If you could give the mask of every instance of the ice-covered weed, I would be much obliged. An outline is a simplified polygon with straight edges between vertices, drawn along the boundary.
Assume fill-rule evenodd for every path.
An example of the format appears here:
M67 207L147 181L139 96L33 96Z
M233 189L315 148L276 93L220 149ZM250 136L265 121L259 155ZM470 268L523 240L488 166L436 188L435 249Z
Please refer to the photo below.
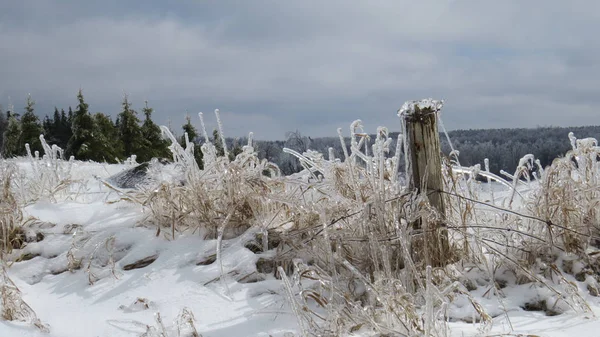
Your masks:
M197 330L195 324L196 320L192 311L188 308L183 308L175 320L173 326L167 325L167 327L163 321L162 317L158 311L155 315L155 325L146 325L146 331L139 337L203 337ZM135 322L137 326L141 323Z
M297 242L283 251L285 257L302 256L306 265L298 271L298 281L304 278L317 282L297 294L310 293L314 307L323 307L326 314L309 311L314 318L322 318L318 329L310 332L338 335L369 327L381 334L391 331L412 335L416 334L439 335L445 331L443 320L454 297L467 296L479 321L490 323L491 316L466 290L479 287L473 279L489 288L486 294L495 297L504 311L508 310L502 298L502 287L531 283L546 290L562 307L579 312L590 312L583 296L571 282L574 276L593 294L598 292L593 274L600 269L593 261L599 245L598 184L600 153L595 139L577 140L571 136L573 150L544 170L531 154L522 158L514 174L505 174L509 181L490 173L488 161L483 171L479 165L470 168L458 166L458 153L443 165L445 214L439 214L428 205L427 198L404 191L396 182L399 154L387 159L386 150L390 144L384 128L379 128L373 147L362 130L361 121L351 124L351 151L346 153L344 162L333 157L326 161L320 153L308 151L302 154L286 149L300 160L306 170L287 179L286 183L295 184L303 193L296 204L289 207L298 221L285 234ZM430 278L423 263L432 252L430 247L411 238L426 236L425 243L440 239L426 225L442 221L448 230L453 264L433 270L436 277ZM560 258L561 251L576 254L583 262L582 270L565 277ZM479 181L480 177L506 187L506 192L482 191ZM420 218L425 225L417 231L407 225ZM403 144L402 137L395 144Z
M121 191L111 186L124 199L142 204L149 215L142 223L155 225L157 235L174 240L183 232L195 232L218 241L216 256L222 280L230 273L222 263L222 245L225 240L246 232L270 267L260 271L273 270L282 281L286 297L298 319L302 335L384 335L388 334L442 336L448 333L447 320L468 318L455 314L456 302L467 303L472 322L481 322L482 333L488 329L491 318L499 313L478 302L471 292L484 286L484 298L495 298L507 317L503 294L526 283L540 289L540 303L555 303L560 310L590 311L578 287L598 293L600 264L597 257L600 246L600 213L596 210L600 199L600 149L594 139L578 140L571 134L572 151L544 169L531 154L522 158L515 172L502 177L489 173L489 161L470 167L460 167L458 151L453 151L441 166L444 182L443 195L445 212L440 212L429 204L427 192L415 193L401 184L400 160L406 144L403 134L393 140L386 128L380 127L373 138L366 133L360 120L351 123L349 150L340 129L339 136L343 153L343 159L309 150L302 153L289 149L284 150L298 158L304 171L284 178L275 164L258 158L252 139L235 158L228 156L222 125L217 111L218 130L222 144L211 144L201 114L203 144L196 144L186 137L183 147L166 127L161 130L170 141L173 159L168 178L162 165L149 164L147 178L136 191ZM3 231L20 225L19 200L55 199L63 188L59 181L70 184L70 162L63 161L60 149L49 147L43 140L46 156L30 155L35 183L17 176L16 190L28 192L0 200ZM93 236L79 230L67 255L70 269L86 268L91 282L115 272L115 238L109 233ZM145 336L169 336L176 332L196 336L193 313L184 310L173 327L165 327L159 314L155 326L148 326ZM448 232L449 253L443 258L447 263L432 268L430 261L440 258L433 242L445 240ZM194 149L201 145L204 161L203 169L195 160ZM15 177L6 166L1 166L3 184ZM490 190L481 189L481 178L489 183ZM491 189L493 184L503 185L504 191ZM392 157L390 147L395 144L396 150ZM421 221L420 229L410 225ZM438 230L440 222L445 231Z
M29 323L39 329L40 331L48 333L49 331L49 327L41 322L32 308L23 300L21 292L7 274L6 265L4 261L0 261L0 312L2 320L13 321L17 321Z
M43 147L44 153L41 157L37 150L33 155L30 150L29 144L25 144L28 158L32 172L32 176L18 182L23 185L19 190L23 192L21 196L24 202L32 202L40 199L47 198L55 202L59 193L68 189L73 182L71 176L71 172L74 160L72 155L67 162L63 159L64 151L59 147L55 145L50 146L45 140L44 136L40 134L40 141Z
M300 154L290 150L303 164L306 170L287 179L305 192L292 209L299 221L287 232L287 236L301 241L282 253L303 257L305 262L296 264L295 279L306 308L300 317L311 335L346 335L359 330L364 330L379 334L399 333L407 335L422 334L426 331L424 321L431 322L428 329L445 330L440 311L422 312L419 308L428 301L425 290L443 285L445 281L424 285L425 275L415 266L413 251L424 255L424 247L413 246L412 236L417 235L407 224L422 216L422 199L399 186L396 180L399 156L388 158L389 147L394 141L389 139L385 128L379 128L373 145L362 129L361 122L356 120L351 126L351 146L345 161L325 160L320 154L310 151ZM439 309L439 298L434 306ZM398 146L403 142L395 141Z
M8 164L4 162L0 162L0 259L4 259L4 255L11 252L13 248L19 248L23 243L25 234L22 228L23 217L20 205L13 192L12 185L16 169L12 164Z
M589 247L600 248L600 212L598 212L598 206L600 202L600 150L595 139L587 139L577 140L571 132L570 137L573 149L566 154L564 158L558 158L543 173L540 180L540 188L532 194L528 206L532 214L544 220L547 224L530 224L530 226L537 225L543 232L547 240L569 252L584 254Z
M179 231L190 230L199 230L207 237L216 237L223 219L231 213L226 235L237 235L254 225L254 210L263 203L268 195L282 194L284 186L276 179L280 174L276 165L260 160L251 143L244 147L242 152L232 161L226 156L217 156L215 146L208 142L201 146L204 157L204 169L200 169L194 158L193 151L194 144L188 141L184 149L166 127L161 129L172 142L170 148L173 153L174 164L183 172L183 182L178 184L162 183L150 189L145 190L145 204L153 212L150 221L156 224L158 231L167 233L173 239Z

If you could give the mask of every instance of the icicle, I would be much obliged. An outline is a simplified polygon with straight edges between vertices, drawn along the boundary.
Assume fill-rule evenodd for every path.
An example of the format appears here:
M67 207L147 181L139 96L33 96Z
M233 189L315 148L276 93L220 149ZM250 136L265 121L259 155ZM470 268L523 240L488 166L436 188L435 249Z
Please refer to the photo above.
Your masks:
M186 132L184 132L184 137L186 146L186 150L189 149L191 142L190 144L188 133Z
M250 132L248 138L248 145L249 147L253 147L253 134L254 136L253 132Z
M231 296L230 295L230 291L225 279L225 275L223 263L222 258L222 245L223 237L225 229L228 224L233 213L230 211L218 229L217 245L216 250L216 258L218 262L220 274L221 283L225 289L227 297Z
M344 139L342 133L342 128L337 128L338 134L342 148L343 153L346 161L347 159L348 161L349 156Z
M433 288L434 287L432 279L432 268L429 264L426 267L426 277L425 300L425 315L424 324L425 336L434 336L434 330L436 316L435 318L434 314L434 304L437 299L435 298Z
M407 129L405 120L402 115L404 110L404 106L398 111L398 116L400 116L401 122L401 133L403 137L403 143L405 162L405 173L406 179L409 179L413 172L412 161L410 160L412 152L409 145L407 143L406 137Z
M265 225L265 227L262 228L262 240L263 252L267 252L269 250L268 245L268 230Z
M492 185L490 176L489 175L486 177L487 179L489 192L490 194L492 204L495 204L495 200L493 187ZM489 159L487 158L484 159L484 163L485 171L489 174L490 172L490 170Z
M205 143L207 143L209 142L209 138L206 127L205 126L203 115L202 111L201 113L200 111L198 114L201 123L201 127L204 139L205 139Z
M278 272L281 278L288 300L297 319L301 334L301 336L309 336L309 332L303 319L302 318L304 317L302 308L296 299L294 293L292 285L283 268L280 265L278 268Z
M441 118L441 115L438 109L437 118L438 116L439 125L444 133L449 145L451 149L450 156L454 156L455 161L455 165L456 165L460 166L459 157L458 159L459 152L454 149L452 142L446 129Z
M217 121L219 133L222 142L224 154L225 158L228 158L228 153L226 141L220 117L220 114L219 109L215 109L215 113Z
M27 156L29 158L32 168L34 172L35 176L40 176L40 173L38 169L38 165L37 165L35 160L31 152L30 146L27 142L25 145Z
M399 165L403 142L404 136L403 138L403 134L399 133L398 136L393 162L394 166L393 165L392 175L391 180L392 178L392 182L397 182L398 178Z

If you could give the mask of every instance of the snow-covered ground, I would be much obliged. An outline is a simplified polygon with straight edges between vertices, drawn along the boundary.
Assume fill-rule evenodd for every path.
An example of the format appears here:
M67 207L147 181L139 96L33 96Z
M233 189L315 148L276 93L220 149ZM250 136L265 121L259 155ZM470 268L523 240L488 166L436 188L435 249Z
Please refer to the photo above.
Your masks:
M299 336L298 323L287 303L280 281L271 276L262 281L253 279L256 262L261 256L245 248L243 237L225 241L223 247L223 265L228 276L225 280L219 280L220 270L214 259L217 240L204 240L192 232L171 241L156 236L156 230L144 224L145 215L142 206L118 198L115 193L95 180L94 175L105 178L125 169L125 165L76 164L73 169L73 175L87 180L86 188L72 192L72 197L57 202L39 201L23 208L24 218L34 219L29 228L44 233L43 241L29 243L23 250L14 253L28 258L11 265L7 273L22 293L23 298L50 332L44 333L26 323L0 321L0 336L43 336L66 337L105 336L141 336L150 330L161 331L159 320L163 324L167 336L178 336L178 328L192 330L186 321L193 315L195 329L204 337L281 336ZM473 292L474 297L494 316L492 329L484 335L555 336L600 336L600 299L590 296L585 298L596 316L568 313L549 317L541 312L520 309L527 299L540 295L542 291L530 285L504 289L505 297L501 304L494 298L488 299L485 288L481 287ZM451 336L481 336L479 325L465 322L449 322ZM93 261L68 270L78 258L93 255ZM449 310L470 312L468 303L457 301ZM21 170L28 170L28 163L24 161L18 163ZM131 266L142 259L147 259L148 265Z

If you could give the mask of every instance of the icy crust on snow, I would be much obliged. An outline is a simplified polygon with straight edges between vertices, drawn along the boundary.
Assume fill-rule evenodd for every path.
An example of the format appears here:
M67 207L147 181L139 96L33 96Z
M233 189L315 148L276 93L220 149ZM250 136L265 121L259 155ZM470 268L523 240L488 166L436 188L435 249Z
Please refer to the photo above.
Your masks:
M443 100L435 100L431 98L426 99L410 101L405 102L402 106L398 111L398 116L401 117L406 115L410 115L414 114L416 110L430 109L436 112L440 111L443 106Z
M237 238L222 241L222 262L225 273L224 281L220 281L221 272L215 259L217 240L204 240L200 233L181 234L174 242L156 236L156 227L146 226L143 206L123 200L100 180L128 169L133 165L107 165L74 161L72 177L81 180L78 188L66 192L66 197L55 201L37 201L23 208L23 217L28 220L27 234L32 240L22 249L13 251L11 258L14 262L8 270L9 275L23 294L23 300L33 308L41 321L49 326L51 333L45 334L28 324L0 320L0 336L35 336L64 337L99 336L141 336L157 324L156 317L159 313L168 336L178 336L184 309L193 314L195 326L202 336L288 336L296 331L297 322L290 312L280 290L282 284L271 275L257 273L256 264L261 257L272 256L272 251L256 254L244 246L256 233L250 231ZM178 178L179 171L175 165L160 165L162 170L149 169L151 184ZM26 161L18 160L19 174L32 175L31 168ZM35 240L38 233L44 234L39 241Z
M34 239L39 231L45 235L41 241L29 243L24 249L15 251L9 274L23 294L23 298L50 329L50 334L44 334L26 324L0 321L0 336L143 336L150 326L156 326L156 314L160 313L167 336L178 336L178 321L184 307L194 314L196 327L202 336L299 336L298 323L283 295L280 282L270 274L257 276L256 265L259 259L273 253L255 254L243 245L257 233L248 232L239 237L222 241L223 274L216 259L217 240L205 240L197 233L181 234L174 242L156 236L156 227L146 226L143 208L137 204L122 200L116 192L102 183L104 178L134 167L130 164L113 165L73 162L72 177L84 181L68 192L67 198L50 201L36 201L23 209L24 217L34 219L27 227L29 237ZM482 336L482 330L474 323L482 319L472 306L471 298L478 302L492 318L492 325L485 335L501 334L552 336L595 336L600 325L599 320L591 315L577 315L548 289L531 283L519 285L510 274L494 269L494 280L474 269L466 278L476 286L467 294L455 294L443 317L449 321L450 336ZM482 195L483 200L508 199L512 195L498 184L488 184L490 195ZM559 287L574 285L585 293L585 284L566 274ZM527 311L531 305L542 305L562 315L553 317L547 316L541 311ZM152 176L170 179L172 166L160 166ZM595 314L600 314L600 300L585 294L585 299ZM358 121L353 124L353 132L361 132L362 124ZM372 332L358 331L352 336L373 336ZM311 155L309 160L322 161L322 157ZM578 272L583 266L572 264L573 271ZM517 193L527 194L519 183ZM309 200L315 191L311 190L304 195ZM586 146L594 147L596 143L586 142ZM28 175L27 165L21 165ZM496 280L498 287L490 286Z
M266 280L255 283L239 281L257 273L256 262L264 254L255 254L244 246L253 232L223 242L223 264L226 271L225 283L230 291L225 295L218 265L213 259L216 248L216 240L205 240L199 235L183 235L175 241L168 241L156 236L156 231L139 225L143 217L140 208L125 202L110 204L98 202L89 204L64 203L54 205L55 211L50 210L50 205L42 203L26 207L26 214L34 216L46 226L44 240L30 244L20 253L37 255L32 259L15 263L8 272L24 295L25 301L31 305L42 320L50 326L50 334L41 334L35 328L11 322L0 322L0 336L53 336L60 337L101 336L141 336L148 327L155 324L155 314L159 312L170 335L177 336L175 320L183 308L188 308L196 318L195 327L205 336L280 336L295 331L296 319L287 312L284 298L278 295L281 285L272 275L261 275ZM69 252L82 261L81 266L71 272L67 270ZM124 270L148 256L156 259L144 267Z

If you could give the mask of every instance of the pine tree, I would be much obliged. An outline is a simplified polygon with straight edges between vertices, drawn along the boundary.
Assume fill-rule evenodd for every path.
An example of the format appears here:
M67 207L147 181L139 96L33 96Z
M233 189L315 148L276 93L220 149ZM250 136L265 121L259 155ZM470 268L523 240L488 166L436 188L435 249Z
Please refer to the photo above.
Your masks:
M43 129L38 117L34 114L34 107L35 103L29 94L26 103L25 112L21 118L21 130L20 145L24 148L18 153L23 154L25 153L25 144L29 144L32 154L36 151L39 151L41 155L43 149L39 138L42 133L43 135Z
M71 125L74 117L74 113L73 113L71 105L70 107L69 105L67 120L70 125Z
M71 128L71 121L69 121L64 109L59 112L56 106L52 118L47 118L44 122L44 134L47 142L54 144L58 146L62 149L66 149L68 142L72 135Z
M235 140L232 148L230 152L229 150L229 158L231 161L235 160L236 156L243 152L243 150L241 146L240 147L239 142L237 139Z
M180 145L185 148L186 147L185 136L186 132L190 142L194 143L194 156L198 165L202 170L203 166L203 154L201 150L200 145L196 141L198 137L198 134L196 129L191 122L191 118L188 114L186 117L186 124L182 126L184 133L180 139Z
M122 103L122 111L119 115L119 137L124 146L124 154L127 158L134 154L138 154L143 147L143 140L140 125L139 126L140 121L137 116L137 112L132 109L126 94Z
M59 145L60 139L61 128L60 127L61 120L60 119L60 114L57 108L55 106L54 110L53 117L51 118L47 116L44 120L43 126L44 130L44 135L47 142L51 144L55 144L60 147L62 145Z
M152 108L148 107L148 103L146 100L143 111L145 118L144 122L141 127L141 131L144 142L143 150L138 155L138 161L148 161L154 157L161 158L168 157L170 152L168 149L168 142L164 140L159 126L152 121L151 116L153 112Z
M71 111L71 107L69 111L72 116L72 135L68 141L66 153L68 157L72 155L81 160L91 160L94 155L92 152L95 125L92 117L88 111L89 105L85 102L81 88L78 93L77 98L79 103L74 114Z
M54 120L52 119L47 115L46 115L42 124L43 132L45 138L48 143L52 144L56 144L56 131L54 127Z
M94 155L92 156L92 160L97 161L105 161L111 163L113 163L124 158L123 153L123 145L118 136L118 130L110 117L102 113L97 113L93 115L95 127L94 136Z
M57 129L58 139L57 145L63 149L66 149L68 142L72 135L72 117L70 118L66 116L64 109L61 109L60 118L60 122Z
M61 129L61 115L59 112L57 107L55 107L53 116L52 121L52 128L56 134L55 133L56 138L60 138L57 136ZM64 111L63 109L63 113L64 115Z
M73 117L73 112L71 107L69 105L68 114L64 114L64 110L61 110L61 122L62 126L60 134L61 134L61 142L59 146L63 149L67 149L69 141L73 135L72 125Z
M21 125L17 114L12 113L9 111L7 112L8 122L7 127L3 135L3 147L2 152L4 157L6 158L18 156L21 152L20 151Z

